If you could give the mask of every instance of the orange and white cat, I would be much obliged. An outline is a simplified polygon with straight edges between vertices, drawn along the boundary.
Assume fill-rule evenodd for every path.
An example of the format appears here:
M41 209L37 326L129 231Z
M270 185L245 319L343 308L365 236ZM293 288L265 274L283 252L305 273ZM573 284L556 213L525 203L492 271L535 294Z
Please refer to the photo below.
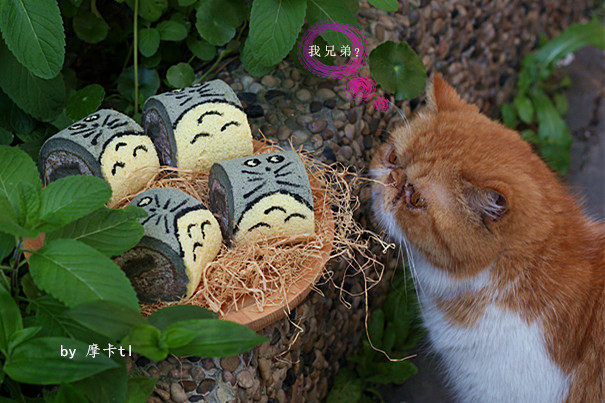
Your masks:
M378 221L407 251L431 345L442 358L448 379L458 400L466 402L605 402L605 225L589 219L582 213L580 205L519 134L479 113L478 108L463 101L456 92L435 74L427 108L408 124L394 131L388 143L382 146L372 162L371 171L376 182L373 186L373 208Z

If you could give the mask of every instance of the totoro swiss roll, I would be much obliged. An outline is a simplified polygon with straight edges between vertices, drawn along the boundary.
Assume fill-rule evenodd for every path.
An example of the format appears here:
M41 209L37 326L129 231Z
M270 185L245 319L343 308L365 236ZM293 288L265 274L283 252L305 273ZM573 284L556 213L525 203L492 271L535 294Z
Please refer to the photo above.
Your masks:
M144 235L139 244L114 260L125 272L131 281L141 302L176 301L191 296L199 284L204 267L217 256L222 243L222 236L218 223L209 210L193 197L177 189L157 188L143 192L133 199L130 204L141 207L149 214L140 220L144 227Z
M43 183L46 185L62 177L79 174L94 175L104 179L110 184L112 191L111 203L142 188L159 168L159 159L152 141L135 121L120 112L104 109L96 112L71 125L49 138L42 146L39 155L39 168Z
M208 171L213 163L217 161L249 155L253 152L252 136L246 115L239 100L231 87L221 80L214 80L204 84L176 90L151 97L145 102L142 119L144 129L151 137L158 151L161 164L186 169Z
M296 235L313 233L315 228L313 201L308 177L304 164L298 155L292 151L263 154L217 162L210 168L209 185L210 208L219 221L224 237L235 242L253 241L263 236Z

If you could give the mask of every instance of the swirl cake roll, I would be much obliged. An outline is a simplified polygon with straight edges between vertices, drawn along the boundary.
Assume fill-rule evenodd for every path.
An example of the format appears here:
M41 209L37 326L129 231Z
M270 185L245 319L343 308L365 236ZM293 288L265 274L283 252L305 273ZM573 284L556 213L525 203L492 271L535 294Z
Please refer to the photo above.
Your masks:
M144 235L139 244L124 254L116 258L115 262L122 268L132 283L141 302L148 303L158 301L175 301L192 296L197 287L205 266L217 256L222 243L222 235L217 221L209 210L193 197L177 189L159 188L145 191L133 199L130 204L141 207L149 214L140 220L144 227Z
M40 149L38 165L43 182L46 185L62 177L81 174L97 176L104 179L110 184L112 191L111 203L142 188L159 168L159 159L151 139L143 133L142 128L133 120L120 112L104 109L96 112L73 124L48 139Z
M218 219L224 237L234 242L253 241L262 236L296 235L313 233L315 229L313 202L308 176L304 164L298 155L292 151L263 154L217 162L211 168L209 178L210 208Z
M253 151L252 137L249 125L241 104L232 88L221 80L214 80L204 84L176 90L151 97L145 102L142 120L145 132L149 134L155 144L161 164L185 169L208 171L213 163L217 161L250 155Z

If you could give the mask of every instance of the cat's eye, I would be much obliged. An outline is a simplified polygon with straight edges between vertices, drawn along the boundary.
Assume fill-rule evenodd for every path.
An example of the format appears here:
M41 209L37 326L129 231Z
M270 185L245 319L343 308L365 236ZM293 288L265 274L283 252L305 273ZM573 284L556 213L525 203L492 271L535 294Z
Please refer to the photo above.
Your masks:
M84 121L89 122L96 120L100 117L99 116L98 114L95 114L88 116L85 118L84 117Z
M273 163L280 163L284 161L285 157L284 157L280 155L272 155L267 158L267 161Z
M397 165L398 161L398 158L395 149L392 149L389 153L387 157L387 162L392 165Z
M410 204L414 207L418 208L422 208L426 206L426 203L424 199L420 194L418 191L415 191L411 194L410 199Z
M76 123L70 126L69 125L69 130L76 130L81 129L86 127L86 125L82 123Z
M255 158L244 161L244 165L245 165L249 167L255 167L259 165L261 163L259 159Z

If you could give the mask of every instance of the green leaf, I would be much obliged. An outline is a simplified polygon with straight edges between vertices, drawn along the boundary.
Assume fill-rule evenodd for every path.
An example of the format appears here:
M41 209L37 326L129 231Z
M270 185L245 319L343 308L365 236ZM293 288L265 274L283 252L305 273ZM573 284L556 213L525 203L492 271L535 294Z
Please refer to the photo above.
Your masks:
M50 242L31 256L30 261L30 271L36 285L70 307L97 300L112 301L123 304L138 311L138 302L133 287L122 270L108 258L89 246L78 241L65 239L59 239Z
M118 366L96 374L74 383L73 386L88 398L92 403L120 403L124 402L126 397L128 376L127 373L125 359L117 358L112 361L117 362ZM119 356L119 352L114 351L115 355L113 357ZM103 354L107 354L106 350Z
M35 312L34 323L42 327L42 335L49 337L68 337L91 343L101 343L110 340L99 334L91 331L67 315L68 310L67 307L49 295L44 295L36 297L30 298L30 306Z
M403 42L396 44L391 41L387 41L374 49L370 54L369 59L369 63L371 74L378 84L385 88L389 92L394 93L396 99L401 100L414 98L420 95L424 89L426 84L426 74L424 64L418 55L414 52L410 46Z
M334 385L329 394L326 401L328 403L354 403L359 401L362 396L362 382L353 371L347 368L342 368L336 375L334 381Z
M570 26L558 36L550 41L535 53L534 57L537 63L543 66L551 65L569 54L585 46L590 45L605 49L605 28L598 19L594 19L587 24L574 24Z
M39 120L46 121L51 121L60 113L64 106L66 98L65 89L63 78L60 74L49 80L42 79L29 72L11 53L1 41L0 42L0 76L0 87L12 100L16 104L23 110Z
M539 141L536 134L534 130L530 129L526 129L520 132L521 136L524 140L529 142L532 143L537 144Z
M122 341L122 345L131 345L133 350L155 361L163 360L168 355L168 347L162 338L161 332L155 327L148 325L139 325L134 327L126 337Z
M172 327L197 332L197 336L189 343L181 347L169 349L171 353L180 356L191 355L211 357L220 357L236 355L245 352L268 340L257 334L245 326L232 322L214 319L196 319L194 320L180 321L168 327L166 331Z
M5 42L10 50L15 56L19 62L35 75L44 79L55 78L62 68L65 54L65 36L60 11L56 1L47 1L3 0L0 4L0 29Z
M508 128L515 129L518 125L518 120L516 111L514 107L510 103L502 104L501 110L503 122Z
M203 39L196 40L195 38L189 37L186 42L189 49L193 55L200 59L204 61L208 61L213 59L216 55L216 48L212 45Z
M538 144L541 155L548 164L556 171L563 174L566 172L569 166L570 148L573 140L569 133L567 125L555 108L548 96L540 91L535 91L531 96L533 102L535 106L538 123Z
M67 225L59 230L46 234L46 242L56 239L63 238L75 239L82 242L98 250L109 257L120 255L135 246L140 240L144 233L143 226L139 223L139 219L145 217L146 213L140 208L133 206L127 206L123 209L109 209L104 207Z
M103 18L89 11L82 11L75 17L74 17L72 22L74 31L79 39L92 44L98 43L104 40L107 36L109 29L108 25Z
M159 48L160 42L160 33L157 29L153 28L144 28L139 30L138 37L138 44L140 53L145 57L149 57L155 54Z
M41 331L41 327L27 327L22 329L18 330L11 335L9 342L8 351L9 349L9 356L11 352L15 347L24 342L32 338Z
M190 343L197 335L197 331L193 329L186 327L180 326L178 322L165 329L162 333L162 336L170 350L171 349L182 347Z
M160 80L157 71L149 69L139 66L138 72L139 86L139 100L142 105L146 99L156 94L160 86ZM134 101L134 68L132 66L128 68L119 76L117 86L119 92L129 100Z
M391 352L395 343L397 336L396 326L395 322L387 322L383 338L381 348L387 352Z
M66 108L66 113L73 121L77 121L98 110L105 96L105 90L100 84L91 84L75 92L69 99Z
M3 370L14 380L19 382L46 385L76 381L118 365L104 355L93 358L85 356L89 346L79 340L57 337L49 337L47 338L38 338L27 341L17 346L7 358ZM65 349L77 350L72 359L61 355L61 345Z
M11 253L14 249L16 244L14 236L0 231L0 262Z
M153 56L149 57L142 57L141 59L143 66L144 66L149 69L153 69L157 67L161 61L162 60L162 56L161 52L156 52Z
M159 31L161 40L168 41L180 41L184 40L187 36L188 31L186 26L179 22L171 20L167 20L159 23L156 28Z
M32 278L31 279L31 275L28 271L21 279L21 285L24 293L27 298L31 300L40 297L42 293L35 285Z
M211 44L218 46L224 45L234 37L237 27L241 25L244 21L246 16L246 8L241 0L201 0L197 8L196 17L196 27L200 35Z
M171 66L167 71L167 80L169 84L173 87L177 88L181 88L186 87L192 84L195 78L195 74L193 68L187 63L182 62L176 65Z
M305 19L306 7L306 2L294 0L254 0L251 11L249 33L242 52L242 61L250 74L258 75L268 67L275 65L288 55L297 38Z
M28 184L36 189L40 189L41 184L38 172L34 161L23 151L15 147L0 145L0 195L4 195L11 205L17 205L19 202L19 195L16 184Z
M4 286L0 285L0 351L6 354L9 344L12 335L23 328L21 313L16 303L10 294L9 291L4 288Z
M529 98L525 96L517 96L513 101L513 105L514 105L521 120L526 123L531 123L533 119L534 113L534 109L532 104Z
M373 364L374 375L367 378L367 382L376 382L382 384L389 384L391 383L400 384L406 381L410 377L416 374L418 371L415 365L408 360L403 361L388 362L381 362Z
M10 145L14 138L14 134L1 127L0 128L0 145Z
M18 236L28 238L34 238L38 235L39 231L24 227L20 222L19 214L19 210L16 211L12 204L4 194L0 193L0 211L3 211L0 215L0 227L6 232L14 236ZM18 193L16 197L21 197ZM15 188L19 188L22 186L18 186Z
M84 402L88 402L88 400L82 391L78 390L73 384L61 384L54 398L54 403L63 403Z
M68 310L68 315L78 322L98 333L105 335L114 340L119 340L127 334L135 326L145 324L146 320L137 310L119 303L107 301L94 301L89 303L77 306Z
M140 0L139 5L139 16L151 22L158 20L167 8L168 6L168 0Z
M381 309L377 309L372 312L368 325L368 330L370 338L373 344L378 345L382 345L382 341L385 323L384 313Z
M126 399L125 402L128 403L145 403L153 391L157 380L156 378L138 377L128 378Z
M567 97L562 93L556 93L554 96L555 107L557 111L561 116L565 116L567 114L569 107L569 103Z
M368 0L369 3L373 6L388 12L396 12L398 9L398 5L397 0Z
M93 212L103 206L109 199L111 195L111 187L103 180L94 176L86 175L75 175L58 179L47 186L42 190L42 201L40 213L40 218L45 221L59 225L64 225Z
M148 318L149 323L161 330L165 329L169 326L177 322L195 319L214 319L219 318L217 314L199 306L189 305L172 305L158 310L151 314Z
M355 13L345 1L339 0L307 0L307 11L306 15L308 24L313 25L326 21L335 21L359 28ZM327 32L321 35L329 44L334 46L337 53L343 45L351 45L351 41L344 34L336 32Z

